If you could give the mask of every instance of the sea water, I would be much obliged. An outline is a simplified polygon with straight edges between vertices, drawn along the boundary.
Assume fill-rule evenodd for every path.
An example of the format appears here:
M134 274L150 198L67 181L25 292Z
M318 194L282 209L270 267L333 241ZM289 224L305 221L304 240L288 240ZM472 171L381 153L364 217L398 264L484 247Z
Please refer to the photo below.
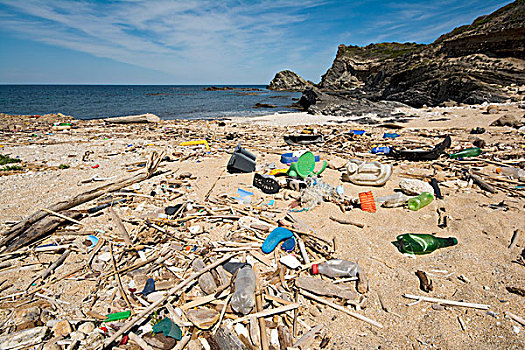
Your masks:
M148 113L153 113L164 119L202 119L225 118L236 116L252 116L295 111L288 107L302 95L297 92L280 92L268 90L263 86L256 85L228 86L238 88L234 90L206 91L205 88L210 86L168 85L0 85L0 113L30 115L41 115L51 113L60 113L73 116L78 119L91 119ZM254 108L256 103L275 105L275 108ZM245 89L254 89L249 92Z

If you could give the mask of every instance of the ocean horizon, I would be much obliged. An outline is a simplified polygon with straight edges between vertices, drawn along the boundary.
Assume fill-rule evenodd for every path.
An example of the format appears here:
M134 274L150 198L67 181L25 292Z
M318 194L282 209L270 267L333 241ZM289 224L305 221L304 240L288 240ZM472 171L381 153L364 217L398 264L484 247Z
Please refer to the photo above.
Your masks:
M300 97L302 93L266 90L265 85L133 85L49 84L0 84L0 113L27 115L40 115L54 113L61 113L79 119L96 119L147 113L153 113L166 120L175 119L213 119L243 116L248 117L295 110L289 106ZM206 91L207 87L230 87L234 90ZM271 105L276 107L255 108L256 104Z

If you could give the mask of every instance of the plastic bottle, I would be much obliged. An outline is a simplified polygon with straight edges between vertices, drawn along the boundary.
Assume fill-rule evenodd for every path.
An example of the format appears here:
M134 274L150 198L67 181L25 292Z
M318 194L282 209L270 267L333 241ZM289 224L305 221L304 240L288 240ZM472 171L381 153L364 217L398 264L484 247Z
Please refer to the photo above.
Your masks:
M455 237L442 238L438 237L428 234L417 234L410 233L397 236L397 244L399 249L402 253L415 254L426 254L430 253L439 248L447 247L456 245L458 242Z
M426 206L431 203L434 199L434 195L428 192L424 192L422 193L416 197L410 198L408 201L408 209L415 211L416 211Z
M525 170L519 168L511 167L500 167L496 168L496 173L503 175L512 179L516 179L521 181L525 181Z
M231 306L234 311L240 313L244 315L248 314L252 310L255 305L255 274L252 267L248 264L238 270L237 275L235 281L235 291L232 297L231 302Z
M216 292L217 286L215 280L210 272L206 272L199 277L198 280L199 287L201 288L204 293L209 294ZM195 272L197 272L205 268L204 262L199 257L192 262L192 266Z
M320 264L312 264L312 274L322 274L331 277L357 277L361 269L357 263L341 259L333 259Z
M401 206L405 204L409 198L409 197L405 195L401 192L397 192L394 194L390 195L381 197L377 199L377 202L382 203L383 206L388 208L392 208Z
M451 154L449 154L450 158L455 159L457 159L467 157L474 157L479 155L483 152L482 151L480 148L476 147L472 148L468 148L458 152Z
M359 293L365 293L369 290L369 285L368 280L364 272L357 263L341 259L333 259L320 264L313 264L311 269L312 274L322 274L331 277L358 277L356 288Z

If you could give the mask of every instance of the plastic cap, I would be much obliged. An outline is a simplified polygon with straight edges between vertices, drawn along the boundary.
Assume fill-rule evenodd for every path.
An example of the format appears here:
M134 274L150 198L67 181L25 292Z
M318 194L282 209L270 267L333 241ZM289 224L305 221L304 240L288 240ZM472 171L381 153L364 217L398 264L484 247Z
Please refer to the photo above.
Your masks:
M317 274L319 273L318 264L313 264L312 267L312 271L311 269L312 274Z

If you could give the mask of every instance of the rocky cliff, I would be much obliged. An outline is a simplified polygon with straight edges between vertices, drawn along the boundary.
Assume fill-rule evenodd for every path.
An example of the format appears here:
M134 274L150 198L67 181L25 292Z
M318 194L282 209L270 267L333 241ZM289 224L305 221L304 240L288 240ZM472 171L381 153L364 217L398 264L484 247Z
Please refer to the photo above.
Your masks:
M448 33L443 35L430 45L411 43L385 43L373 44L363 47L340 45L335 60L318 85L324 95L317 94L319 103L326 96L337 97L339 102L343 99L366 99L373 102L387 100L401 102L418 108L424 105L433 106L452 101L471 104L486 102L504 102L509 98L504 89L512 84L525 85L525 0L518 0L488 15L477 18L472 24L459 27ZM325 114L331 114L329 107L323 109ZM312 103L307 109L315 109Z
M307 86L311 85L301 77L297 74L289 70L284 70L277 73L274 78L267 87L267 88L271 90L284 91L303 91Z

